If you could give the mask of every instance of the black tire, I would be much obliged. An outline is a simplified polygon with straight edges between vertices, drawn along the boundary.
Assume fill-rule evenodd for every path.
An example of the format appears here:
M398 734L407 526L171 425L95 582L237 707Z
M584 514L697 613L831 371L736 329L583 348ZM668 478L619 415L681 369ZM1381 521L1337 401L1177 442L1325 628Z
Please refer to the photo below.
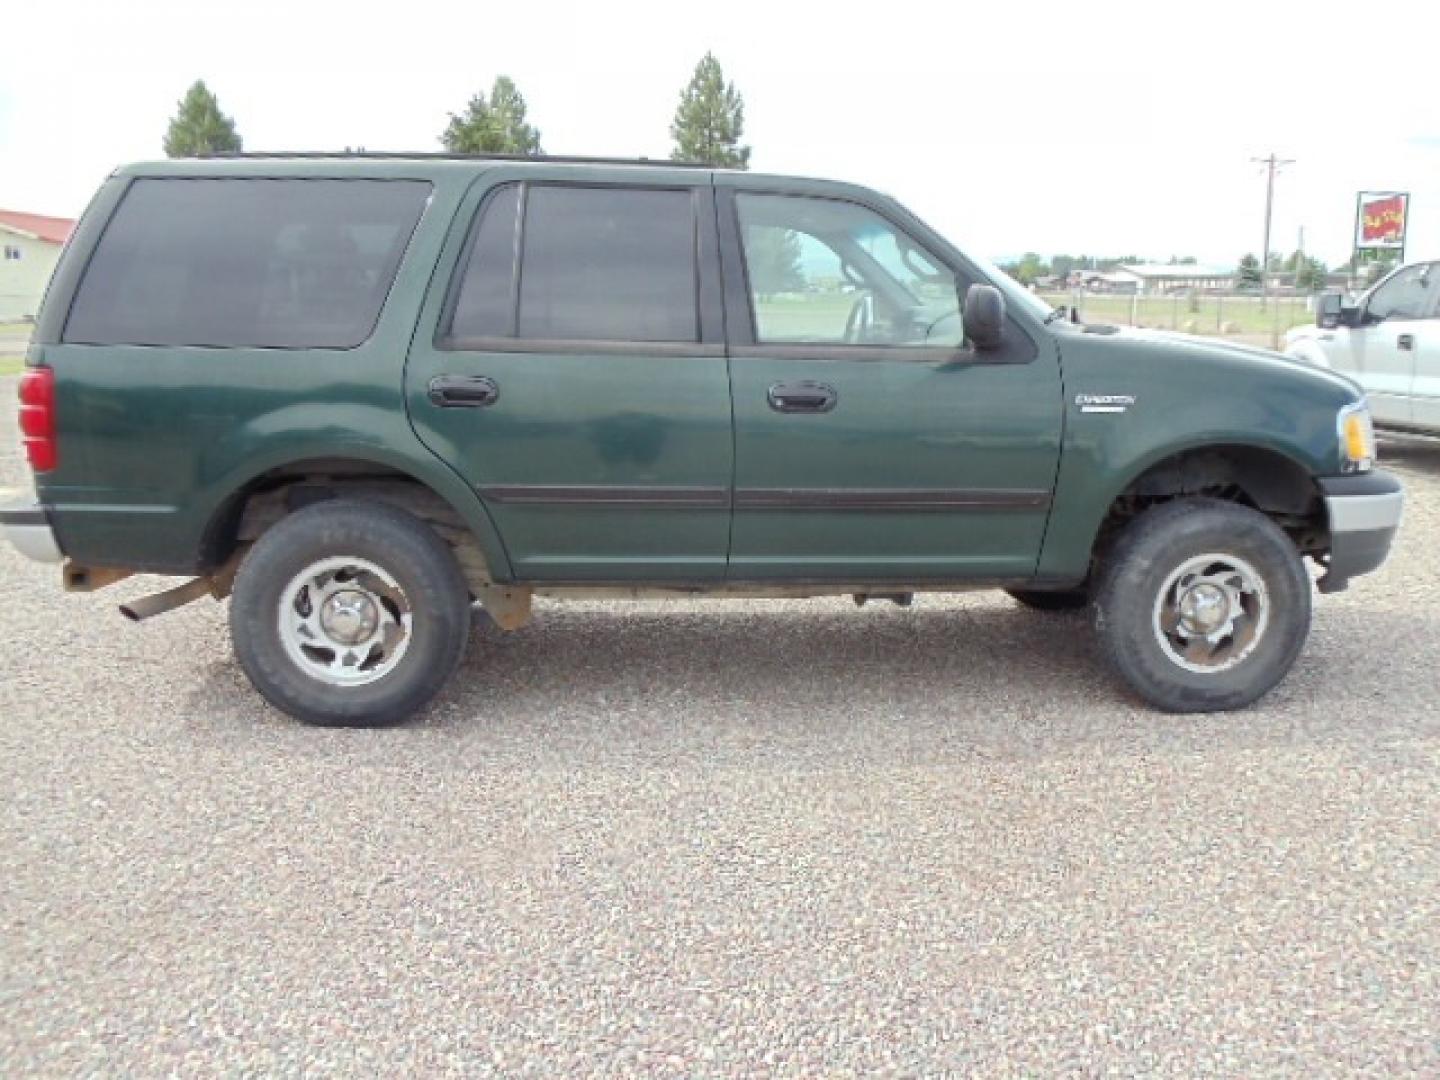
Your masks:
M371 727L403 722L429 703L453 673L462 658L471 624L468 589L451 551L436 533L412 515L387 504L354 500L332 500L310 506L285 517L261 536L243 561L234 583L230 614L232 641L240 664L255 688L272 704L296 719L316 725ZM365 560L389 573L408 602L411 622L407 648L376 681L355 685L335 685L306 670L288 652L281 633L281 596L299 575L323 560L342 556Z
M1249 706L1279 683L1291 669L1307 638L1311 619L1312 583L1297 548L1275 523L1257 511L1219 500L1195 498L1162 504L1141 514L1124 531L1102 567L1094 598L1094 621L1106 659L1143 699L1165 711L1180 713L1235 710ZM1162 638L1178 642L1157 625L1156 607L1170 577L1189 562L1215 553L1244 561L1264 585L1269 620L1253 639L1247 656L1238 635L1219 645L1220 661L1234 664L1230 668L1199 671L1187 667L1178 647L1168 652Z
M1049 612L1076 611L1085 608L1089 604L1090 598L1088 590L1080 589L1057 591L1020 590L1005 590L1009 596L1021 605L1038 611Z

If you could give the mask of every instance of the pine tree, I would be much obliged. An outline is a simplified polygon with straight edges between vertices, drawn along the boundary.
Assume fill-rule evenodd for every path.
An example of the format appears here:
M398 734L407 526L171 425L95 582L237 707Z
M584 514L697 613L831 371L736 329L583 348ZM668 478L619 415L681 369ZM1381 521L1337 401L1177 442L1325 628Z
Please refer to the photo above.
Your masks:
M799 234L792 230L769 227L751 229L747 235L746 250L751 285L758 296L769 297L779 293L798 292L804 289L807 282L802 265L802 248Z
M717 167L744 169L748 167L750 147L741 144L744 125L744 101L733 85L725 82L720 63L708 52L697 66L690 82L682 92L671 129L674 142L673 159L705 163Z
M221 112L216 96L210 91L202 80L197 80L179 103L176 114L171 120L163 142L164 153L171 158L196 156L224 152L239 152L242 148L242 141L236 130L233 120Z
M462 114L453 114L441 140L447 150L456 153L493 153L536 155L542 153L539 131L527 122L525 100L510 77L502 75L495 79L488 102L483 93L477 93L470 101Z

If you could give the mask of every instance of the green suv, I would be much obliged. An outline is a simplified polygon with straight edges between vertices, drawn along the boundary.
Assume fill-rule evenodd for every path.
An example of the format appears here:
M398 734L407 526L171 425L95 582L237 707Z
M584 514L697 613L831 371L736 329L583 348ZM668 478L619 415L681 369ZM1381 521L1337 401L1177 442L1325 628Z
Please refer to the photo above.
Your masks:
M257 689L280 709L312 723L379 724L410 717L437 693L463 656L475 604L506 630L525 623L533 596L803 597L844 594L906 603L914 592L1000 588L1033 610L1091 607L1103 652L1135 693L1167 711L1223 710L1249 705L1286 675L1307 637L1314 561L1324 593L1383 563L1402 514L1400 484L1376 470L1368 410L1354 383L1268 353L1189 338L1078 324L950 244L890 198L851 184L644 162L377 155L269 155L122 167L102 186L71 240L49 289L20 384L21 425L39 500L0 513L8 538L30 556L62 562L66 588L93 590L140 571L195 579L121 609L142 619L201 596L231 597L230 624L238 659Z

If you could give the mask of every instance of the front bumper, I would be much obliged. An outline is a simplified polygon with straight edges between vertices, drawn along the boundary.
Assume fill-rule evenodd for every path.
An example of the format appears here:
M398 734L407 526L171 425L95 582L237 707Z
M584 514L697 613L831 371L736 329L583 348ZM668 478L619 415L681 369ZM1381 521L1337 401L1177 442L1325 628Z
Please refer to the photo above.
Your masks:
M1327 572L1318 585L1326 593L1342 591L1352 578L1371 572L1384 564L1402 519L1404 497L1401 483L1392 475L1381 470L1352 476L1322 478L1318 480L1327 510L1331 545Z
M56 563L62 561L63 556L44 505L32 502L0 506L0 530L7 541L28 558L41 562Z

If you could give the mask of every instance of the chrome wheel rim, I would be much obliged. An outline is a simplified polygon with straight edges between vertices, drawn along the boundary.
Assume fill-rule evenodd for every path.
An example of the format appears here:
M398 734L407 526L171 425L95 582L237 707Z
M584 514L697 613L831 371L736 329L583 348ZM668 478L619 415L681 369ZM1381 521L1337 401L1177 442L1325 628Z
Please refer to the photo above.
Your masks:
M1269 623L1270 601L1265 581L1250 563L1231 555L1213 553L1192 557L1169 574L1156 598L1152 619L1155 636L1163 652L1173 662L1188 671L1204 674L1217 674L1237 667L1253 653L1263 638Z
M357 686L375 682L393 670L407 652L412 636L412 610L408 599L393 576L369 560L345 556L318 561L296 575L281 593L278 614L279 636L288 657L306 674L331 686Z

